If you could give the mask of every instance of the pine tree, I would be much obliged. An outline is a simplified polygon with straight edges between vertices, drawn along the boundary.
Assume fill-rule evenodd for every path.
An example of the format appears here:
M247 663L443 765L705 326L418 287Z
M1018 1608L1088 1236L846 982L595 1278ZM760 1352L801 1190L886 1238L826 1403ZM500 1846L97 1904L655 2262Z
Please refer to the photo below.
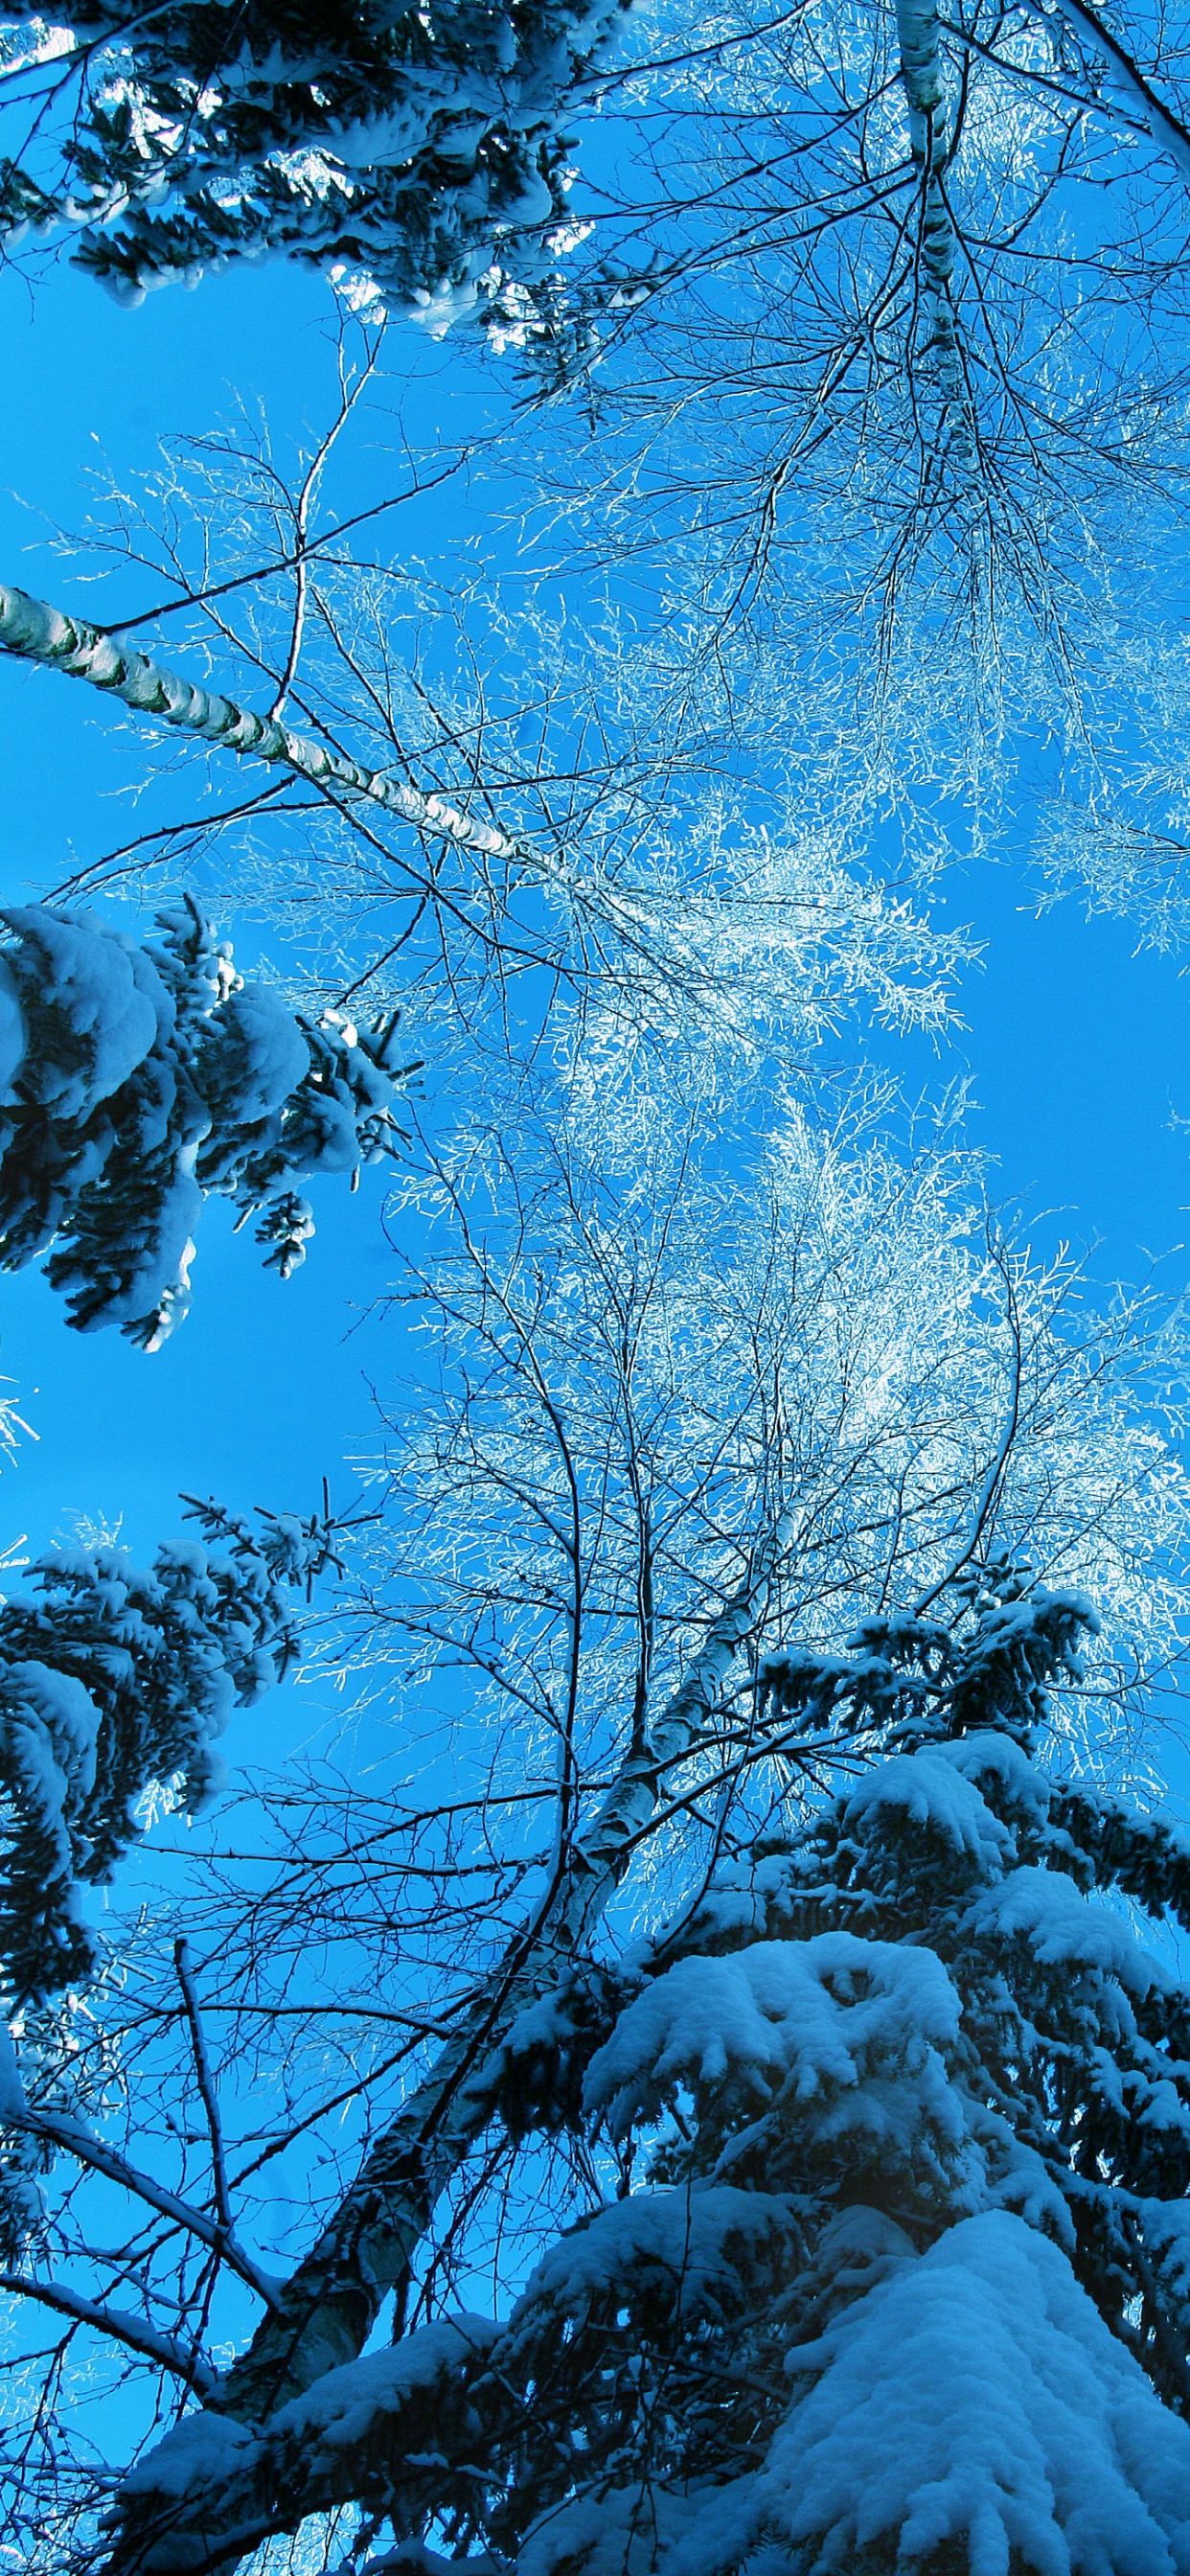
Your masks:
M387 15L361 6L251 5L231 13L207 0L180 0L123 24L102 0L79 0L54 18L75 40L58 82L80 88L64 148L65 177L30 161L0 163L0 229L11 239L30 223L52 233L63 221L85 227L77 259L125 302L174 277L192 284L203 271L277 252L332 273L367 319L380 307L416 315L436 334L469 313L518 335L546 308L565 222L571 141L562 128L629 0L518 0L497 9L462 0ZM24 56L9 37L9 67L45 58L46 24L34 11L17 8L26 25Z
M158 915L159 937L140 946L93 917L30 907L0 913L10 940L0 951L0 1266L13 1270L45 1255L49 1282L66 1296L72 1327L86 1332L114 1322L144 1349L156 1350L187 1310L194 1229L208 1193L231 1197L243 1222L262 1209L255 1236L284 1279L303 1259L313 1214L289 1184L299 1174L349 1173L395 1152L401 1139L394 1106L411 1069L392 1061L398 1018L390 1013L366 1035L332 1010L315 1025L236 973L230 950L190 901L183 910Z
M1173 2576L1190 2569L1190 2000L1168 1965L1141 1946L1137 1917L1190 1924L1190 1852L1167 1825L1065 1773L1051 1693L1082 1683L1081 1640L1098 1625L1086 1597L1037 1585L1023 1566L991 1559L915 1613L871 1621L838 1656L788 1650L764 1661L755 1686L783 1759L834 1742L836 1785L791 1837L736 1854L653 1943L612 1963L583 1962L512 2030L503 2053L503 2116L518 2129L576 2134L603 2201L544 2255L507 2322L449 2316L332 2373L256 2429L211 2411L184 2421L129 2479L114 2567L168 2571L231 2561L255 2539L349 2496L400 2545L372 2568L442 2570L444 2559L531 2576L712 2576L746 2567L868 2576Z
M138 1571L126 1550L110 1546L56 1550L31 1567L32 1592L0 1601L0 2118L24 2118L23 2078L43 2107L69 2104L70 2049L61 2045L61 2003L101 1977L105 1951L86 1915L86 1890L107 1886L146 1825L145 1800L156 1791L193 1816L212 1800L225 1775L216 1746L234 1706L251 1707L293 1661L299 1648L295 1600L329 1558L329 1535L319 1522L261 1513L255 1525L210 1502L190 1501L189 1516L199 1522L202 1540L158 1549L151 1571ZM0 2244L10 2259L30 2231L38 2202L29 2178L45 2160L35 2140L19 2128L0 2168ZM21 2034L14 2059L9 2025Z

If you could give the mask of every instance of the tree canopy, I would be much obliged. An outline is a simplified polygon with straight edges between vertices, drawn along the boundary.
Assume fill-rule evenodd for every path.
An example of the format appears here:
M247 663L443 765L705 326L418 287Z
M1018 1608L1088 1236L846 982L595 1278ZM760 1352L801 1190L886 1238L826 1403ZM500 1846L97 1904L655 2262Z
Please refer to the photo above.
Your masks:
M268 330L280 258L329 274L340 317L322 422L202 419L139 474L115 466L67 556L0 585L0 669L58 759L141 800L0 902L0 1271L42 1260L131 1452L129 1374L162 1387L160 1449L206 1317L147 1367L181 1318L202 1203L223 1196L285 1277L313 1231L301 1180L387 1164L368 1246L266 1403L232 1287L195 1370L211 1444L253 1482L152 1563L86 1518L0 1600L0 2449L14 2562L44 2576L1190 2576L1190 1844L1175 1809L1190 1570L1185 1260L1104 1287L1048 1217L1030 1231L971 1138L954 1049L974 941L945 910L953 861L1006 863L1014 901L1076 881L1159 949L1185 938L1187 46L1170 17L1109 21L1087 0L690 12L575 3L327 16L179 1L122 18L92 1L0 30L3 249L49 299L55 244L123 297L225 265ZM317 1515L272 1486L329 1346L368 1312L368 1416ZM302 1640L305 1696L264 1696Z

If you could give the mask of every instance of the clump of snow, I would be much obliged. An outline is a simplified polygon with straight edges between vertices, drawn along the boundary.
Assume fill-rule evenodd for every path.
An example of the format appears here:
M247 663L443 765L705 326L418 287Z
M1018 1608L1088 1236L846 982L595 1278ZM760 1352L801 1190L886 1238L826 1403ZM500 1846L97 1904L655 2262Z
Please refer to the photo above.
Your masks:
M311 2387L270 2416L266 2431L242 2426L208 2408L187 2417L136 2465L124 2482L123 2493L175 2496L225 2490L255 2473L260 2466L297 2454L307 2474L320 2452L353 2449L366 2442L386 2416L395 2415L418 2392L432 2393L439 2382L488 2350L500 2329L489 2319L464 2313L426 2326L394 2346L328 2370Z
M474 278L467 276L457 280L443 276L432 290L420 288L413 289L405 317L415 324L433 341L441 340L462 320L471 316L480 301L480 286Z
M1146 2249L1156 2257L1165 2278L1180 2299L1190 2304L1190 2199L1183 2199L1170 2203L1148 2201L1141 2203L1140 2212Z
M741 2108L781 2092L783 2113L822 2143L856 2131L898 2162L952 2157L967 2135L963 2109L949 2082L945 2059L958 2037L961 2002L935 1953L831 1932L803 1942L761 1942L728 1958L688 1958L674 1965L622 2013L611 2038L593 2057L585 2086L588 2108L606 2113L613 2129L655 2114L686 2085L700 2102L734 2100Z
M8 2023L0 2016L0 2126L7 2120L19 2120L26 2116L28 2107L19 2069L16 2052Z
M247 985L230 997L211 1026L216 1065L207 1076L208 1095L216 1099L221 1113L246 1125L270 1117L299 1085L308 1070L309 1054L302 1032L278 998L264 987Z
M121 2492L125 2497L149 2494L180 2498L194 2488L218 2487L248 2464L258 2447L258 2437L252 2429L206 2409L182 2418L124 2477Z
M28 1031L24 1013L21 1007L18 984L8 960L0 954L0 1100L8 1101L26 1052Z
M19 71L26 72L63 57L76 49L80 39L74 29L50 23L40 15L24 21L0 21L0 74L7 78Z
M1051 1785L1012 1737L993 1730L976 1730L958 1739L932 1748L935 1758L950 1765L966 1779L977 1784L994 1780L999 1804L1027 1823L1040 1826L1047 1819L1053 1795Z
M836 2319L817 2343L790 2354L787 2367L809 2384L773 2443L765 2468L735 2508L736 2540L815 2543L824 2576L879 2540L892 2539L907 2566L950 2539L966 2540L970 2576L1008 2576L1012 2551L1035 2576L1190 2576L1190 2428L1158 2401L1140 2367L1108 2330L1060 2250L1015 2218L997 2212L959 2222L917 2262L902 2266ZM709 2559L695 2544L672 2561L672 2576L690 2576Z
M1075 2243L1074 2225L1067 2199L1042 2155L1016 2133L1008 2119L978 2099L969 2104L970 2133L983 2155L985 2171L980 2200L983 2207L1010 2209L1072 2251Z
M715 2317L722 2311L725 2298L738 2304L743 2280L767 2257L774 2259L799 2233L790 2203L781 2197L716 2184L683 2189L643 2191L605 2207L554 2246L532 2275L510 2321L513 2331L546 2307L565 2312L606 2297L661 2290L678 2316Z
M100 1712L80 1680L37 1661L23 1660L8 1664L3 1671L3 1758L20 1801L23 1830L39 1839L45 1880L70 1882L74 1860L71 1824L79 1816L95 1784Z
M705 2519L707 2498L702 2495L680 2496L651 2484L647 2490L637 2484L584 2495L544 2514L527 2535L516 2561L516 2576L586 2576L654 2576L658 2567L671 2565L686 2542L691 2569L700 2565L696 2539Z
M1001 1884L981 1890L968 1911L967 1922L979 1936L1025 1940L1040 1963L1115 1980L1124 1991L1138 1997L1175 1990L1177 1982L1169 1970L1143 1949L1120 1918L1085 1898L1064 1875L1033 1866L1013 1871Z
M843 1823L848 1830L866 1826L887 1814L949 1844L954 1851L998 1875L1006 1857L1013 1850L1010 1830L991 1811L971 1778L933 1748L886 1759L849 1795L842 1809Z
M439 2381L488 2351L500 2330L490 2318L465 2313L427 2325L392 2346L327 2371L307 2391L277 2411L268 2421L269 2443L296 2442L305 2458L312 2447L347 2449L362 2443L385 2415L397 2414L415 2392L432 2390Z
M60 1117L83 1117L122 1086L153 1046L161 1017L168 1013L168 1000L149 960L138 956L120 936L85 917L56 916L39 907L6 909L0 917L21 944L7 957L27 1018L52 1025L53 1043L32 1045L22 1067L22 1089Z

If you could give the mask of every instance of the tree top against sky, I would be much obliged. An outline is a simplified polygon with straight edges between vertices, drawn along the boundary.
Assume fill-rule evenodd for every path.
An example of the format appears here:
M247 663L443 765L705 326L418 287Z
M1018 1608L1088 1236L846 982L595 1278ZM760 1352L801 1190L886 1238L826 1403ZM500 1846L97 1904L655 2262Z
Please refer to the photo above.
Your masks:
M56 728L38 785L84 740L102 773L147 801L61 856L54 903L8 900L0 943L8 1250L43 1248L82 1325L112 1318L159 1339L183 1275L180 1220L202 1192L265 1211L266 1248L291 1265L308 1223L289 1182L409 1131L377 1258L387 1282L344 1590L313 1616L313 1690L239 1742L282 1767L191 1834L217 1718L286 1655L284 1581L320 1544L305 1520L232 1518L143 1578L95 1530L39 1597L0 1604L0 1929L11 1935L8 2264L21 2549L32 2564L175 2576L273 2544L425 2576L735 2576L770 2548L799 2576L851 2557L954 2576L1189 2576L1186 1998L1161 1928L1190 1922L1187 1848L1151 1805L1188 1626L1185 1315L1176 1294L1084 1291L1078 1260L1014 1244L944 1078L913 1116L886 1070L898 1046L944 1034L963 935L937 926L928 880L991 776L1008 813L1027 730L1056 739L1054 798L1085 774L1088 836L1117 792L1149 829L1182 698L1184 57L1167 21L1114 33L1094 10L803 7L699 23L559 11L244 21L170 4L149 20L10 23L8 201L127 288L274 250L274 267L208 283L171 329L235 284L269 332L306 261L368 318L378 297L487 336L345 325L328 427L196 430L51 579L0 589L1 680ZM255 1426L254 1481L317 1398L322 1346L300 1345L269 1419L263 1351L231 1301L244 1350L202 1387L211 1443ZM286 954L241 988L205 917L213 883ZM102 884L171 889L157 936L77 909ZM564 113L587 171L564 222ZM118 313L133 358L156 343L145 313ZM426 1066L419 1102L400 1097L406 1038ZM102 1923L79 1893L120 1864ZM996 2403L967 2403L990 2352Z
M1190 186L1183 36L1164 14L1114 30L1085 0L946 18L907 2L902 9L797 8L772 19L733 12L691 33L678 12L632 21L605 62L606 25L526 14L355 32L363 48L394 45L393 79L427 95L509 46L514 67L489 74L521 141L515 97L570 81L585 154L581 222L528 226L547 263L509 323L490 262L476 309L520 341L531 371L511 415L537 564L570 581L608 580L654 636L675 707L721 698L720 731L747 721L759 766L796 758L819 812L864 789L867 821L894 810L921 846L938 836L914 811L959 795L980 819L1003 797L1005 733L1028 751L1048 803L1036 843L1056 881L1135 908L1158 941L1183 937L1181 778L1163 752L1188 700L1176 611L1184 549L1184 241ZM227 35L220 13L171 8L131 30L132 70L110 71L106 17L8 82L12 126L81 150L76 91L112 76L110 216L85 235L84 257L113 273L197 274L200 209L215 261L271 238L278 253L351 266L324 228L366 182L368 148L394 152L428 224L436 190L462 224L489 225L488 196L454 159L400 161L403 109L357 122L308 56L321 39L350 83L345 30L264 18L241 29L239 68L202 90L197 71ZM396 258L423 262L430 315L472 295L474 262L389 205ZM139 46L150 91L174 48L189 112L136 107ZM347 302L373 313L368 250L360 232ZM203 136L225 162L218 207L202 176ZM483 106L467 110L466 151L486 151ZM288 231L272 200L297 188L304 210ZM298 148L289 130L304 117L320 137ZM271 115L291 137L273 149Z

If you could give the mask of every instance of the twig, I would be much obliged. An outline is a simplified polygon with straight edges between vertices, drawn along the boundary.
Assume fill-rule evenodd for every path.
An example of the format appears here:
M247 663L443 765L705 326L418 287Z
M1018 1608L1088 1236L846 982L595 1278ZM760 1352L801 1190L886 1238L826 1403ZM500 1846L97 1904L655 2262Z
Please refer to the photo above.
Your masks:
M258 2267L223 2222L210 2219L128 2162L117 2150L66 2118L30 2111L19 2116L10 2109L4 2113L4 2125L41 2138L76 2157L78 2161L124 2189L221 2254L228 2265L269 2308L276 2304L276 2285Z
M226 2165L217 2095L201 2020L197 1994L190 1965L187 1940L182 1935L174 1944L174 1963L183 1998L191 2039L197 2083L207 2119L210 2137L214 2195L221 2233L225 2238L233 2233L233 2219L228 2190Z

